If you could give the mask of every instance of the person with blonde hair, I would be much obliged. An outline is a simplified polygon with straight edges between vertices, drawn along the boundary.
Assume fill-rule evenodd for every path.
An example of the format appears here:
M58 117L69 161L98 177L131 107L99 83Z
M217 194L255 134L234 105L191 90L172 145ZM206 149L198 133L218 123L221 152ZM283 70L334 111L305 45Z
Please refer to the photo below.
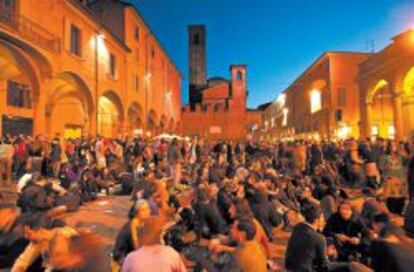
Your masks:
M169 246L164 245L161 241L166 225L166 221L164 218L157 216L153 216L146 219L139 231L139 239L140 247L136 250L127 256L122 266L122 272L139 272L143 271L160 272L185 272L186 268L181 258L179 253Z

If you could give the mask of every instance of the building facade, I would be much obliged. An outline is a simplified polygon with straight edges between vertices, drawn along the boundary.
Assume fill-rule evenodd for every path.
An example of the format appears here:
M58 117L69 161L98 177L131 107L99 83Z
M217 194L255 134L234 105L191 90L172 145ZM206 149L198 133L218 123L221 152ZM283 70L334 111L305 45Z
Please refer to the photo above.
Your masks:
M368 137L377 136L387 138L394 138L400 140L412 138L414 130L414 30L410 30L396 36L392 39L392 43L382 50L368 58L360 67L359 73L360 95L360 108L361 116L360 129L363 137Z
M43 0L41 4L36 0L0 0L0 134L41 134L52 136L58 134L68 137L76 137L82 135L94 135L115 136L121 133L144 132L155 133L176 131L180 127L181 101L181 76L178 70L139 13L133 6L121 1L107 0L88 1L72 0Z
M352 137L359 137L359 113L358 109L359 103L358 66L370 55L364 53L342 52L327 52L320 57L302 74L266 109L267 114L262 127L266 134L273 139L302 139L329 140Z
M206 32L204 26L197 25L189 27L189 96L190 100L188 105L182 109L182 131L184 135L193 136L201 136L212 139L244 140L253 127L261 122L261 115L259 111L251 111L247 109L247 65L230 65L230 72L231 76L230 80L220 77L214 77L207 80L206 63Z

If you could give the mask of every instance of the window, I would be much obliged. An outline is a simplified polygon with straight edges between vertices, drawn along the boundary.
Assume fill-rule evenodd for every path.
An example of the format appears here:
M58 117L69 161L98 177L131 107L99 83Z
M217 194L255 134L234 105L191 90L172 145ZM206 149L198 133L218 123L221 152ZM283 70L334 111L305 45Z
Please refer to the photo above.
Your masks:
M282 112L283 114L282 125L283 127L287 126L288 116L288 112L289 112L287 108L284 108Z
M319 90L312 90L310 96L311 109L311 113L314 113L321 110L322 106L322 102L321 93Z
M346 92L345 88L339 88L338 91L338 106L341 107L345 107L346 105Z
M140 31L139 33L139 29L136 25L135 29L134 34L136 41L139 41Z
M31 102L30 89L28 85L9 80L7 83L7 105L14 107L31 109Z
M117 74L116 63L116 57L112 54L110 54L109 61L110 75L114 78L115 78Z
M241 71L238 71L236 75L236 79L239 81L241 81L243 79L243 75Z
M70 38L70 52L75 55L80 56L81 56L81 32L79 28L73 25L71 25Z
M153 48L152 47L151 52L152 58L155 58L155 49Z
M198 33L196 33L193 37L193 43L194 45L198 45L200 42L200 38Z
M5 7L9 7L10 8L14 7L15 3L15 1L13 0L5 0L1 1L0 2L1 5L1 2L3 2L3 4Z

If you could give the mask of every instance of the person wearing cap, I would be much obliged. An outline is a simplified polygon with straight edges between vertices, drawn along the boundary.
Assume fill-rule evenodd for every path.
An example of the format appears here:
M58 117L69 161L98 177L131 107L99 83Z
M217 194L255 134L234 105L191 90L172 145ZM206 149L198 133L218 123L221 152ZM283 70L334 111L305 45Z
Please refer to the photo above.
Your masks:
M178 252L169 246L163 245L161 241L163 232L167 222L161 217L155 217L153 216L146 219L139 231L139 238L140 248L128 254L122 266L122 272L139 272L143 271L160 272L185 272L186 268Z

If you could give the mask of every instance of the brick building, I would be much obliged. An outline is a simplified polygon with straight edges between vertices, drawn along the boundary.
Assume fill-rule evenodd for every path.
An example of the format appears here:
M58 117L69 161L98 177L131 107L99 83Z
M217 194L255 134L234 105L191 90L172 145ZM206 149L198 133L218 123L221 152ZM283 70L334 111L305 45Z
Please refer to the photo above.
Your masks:
M110 136L141 130L153 133L159 133L165 131L175 131L180 127L181 104L181 75L168 55L134 6L118 0L96 0L92 1L68 0L0 0L0 135L9 133L42 134L53 136L58 133L69 137L100 134Z
M351 52L327 52L322 55L309 67L273 102L271 107L267 107L262 129L272 139L294 138L309 139L335 139L351 137L359 137L359 90L358 77L359 65L371 55L371 54Z
M230 80L220 77L214 77L207 80L206 63L206 33L204 25L194 25L189 27L189 104L183 108L182 114L183 134L193 136L197 135L206 137L210 139L227 139L240 140L244 139L254 125L261 123L261 114L257 111L248 110L246 106L247 94L247 69L246 65L230 65Z

